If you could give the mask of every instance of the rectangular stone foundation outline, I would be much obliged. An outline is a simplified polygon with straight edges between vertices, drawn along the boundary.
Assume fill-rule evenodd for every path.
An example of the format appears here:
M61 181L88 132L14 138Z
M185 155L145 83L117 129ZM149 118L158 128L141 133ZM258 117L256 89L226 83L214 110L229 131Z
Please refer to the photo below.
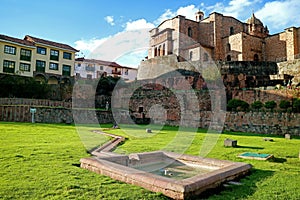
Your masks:
M88 158L84 158L80 159L81 167L97 173L111 177L113 179L139 186L154 192L160 192L169 197L176 199L186 199L200 194L208 189L215 188L219 186L223 183L245 175L249 172L252 166L249 164L244 163L213 159L187 155L183 155L169 152L158 151L154 152L131 154L129 156L121 155L116 155ZM205 165L219 168L217 169L202 175L196 175L192 177L180 180L177 180L157 175L136 169L129 166L132 159L141 161L139 163L153 162L156 158L160 159L164 157L172 158L177 161L188 162L195 164Z

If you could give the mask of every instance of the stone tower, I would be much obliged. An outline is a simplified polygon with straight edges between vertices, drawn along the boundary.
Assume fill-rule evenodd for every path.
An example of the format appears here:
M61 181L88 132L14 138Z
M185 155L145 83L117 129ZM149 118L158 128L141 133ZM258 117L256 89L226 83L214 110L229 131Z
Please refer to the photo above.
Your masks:
M252 13L252 15L247 21L248 29L248 33L251 35L263 38L267 37L269 35L269 31L267 27L264 27L263 23Z

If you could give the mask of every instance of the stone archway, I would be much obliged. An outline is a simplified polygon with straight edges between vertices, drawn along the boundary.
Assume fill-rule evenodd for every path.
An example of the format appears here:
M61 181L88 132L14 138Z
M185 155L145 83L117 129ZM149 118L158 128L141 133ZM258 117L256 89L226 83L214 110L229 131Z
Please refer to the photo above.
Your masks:
M54 76L50 76L48 80L48 84L53 85L57 85L59 83L58 79Z
M37 76L36 74L34 78L35 80L36 81L40 83L46 83L47 82L47 78L42 74L37 74Z

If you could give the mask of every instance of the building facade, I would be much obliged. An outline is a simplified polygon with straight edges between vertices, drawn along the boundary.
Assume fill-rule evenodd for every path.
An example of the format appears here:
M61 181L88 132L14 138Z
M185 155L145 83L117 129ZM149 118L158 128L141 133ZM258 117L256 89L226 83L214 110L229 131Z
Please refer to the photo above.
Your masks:
M278 62L291 60L299 58L300 45L300 29L294 27L288 28L279 34L270 35L267 27L253 14L246 22L242 22L230 16L225 16L217 12L212 13L206 18L204 18L204 13L200 11L196 13L195 20L186 19L185 17L180 15L162 22L159 26L150 31L150 48L148 54L149 59L159 56L163 56L173 54L180 56L179 60L183 58L194 61L199 60L206 60L210 58L216 61L273 61Z
M19 39L4 35L0 35L0 73L3 74L22 75L20 76L34 77L37 81L44 82L51 84L55 84L62 83L71 82L74 75L75 53L79 51L68 45L51 41L38 38L26 35L24 39Z
M80 78L89 79L97 79L102 77L103 76L107 76L120 77L124 79L125 80L135 80L137 75L137 69L128 67L122 66L115 62L111 62L107 61L93 59L77 58L75 60L75 71L76 77Z

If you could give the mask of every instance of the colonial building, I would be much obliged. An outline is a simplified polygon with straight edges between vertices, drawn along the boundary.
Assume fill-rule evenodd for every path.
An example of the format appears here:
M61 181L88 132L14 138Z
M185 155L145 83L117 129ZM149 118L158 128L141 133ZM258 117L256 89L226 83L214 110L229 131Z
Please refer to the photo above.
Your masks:
M148 55L149 59L159 56L163 56L173 54L182 56L179 60L183 57L192 60L207 60L209 57L216 61L273 61L277 62L295 59L299 57L300 45L300 29L294 27L288 28L284 31L278 34L270 35L267 27L253 14L246 22L242 22L230 16L225 16L219 13L211 13L208 17L204 18L204 13L200 11L196 13L195 20L191 20L179 15L171 19L166 20L157 27L150 31L150 47ZM186 42L190 39L192 42Z
M38 38L26 35L24 39L19 39L4 35L0 35L0 74L13 74L30 77L34 77L38 81L46 82L49 84L56 84L60 83L71 82L74 74L75 53L79 51L68 45L51 41Z
M90 79L96 79L105 76L121 77L125 80L135 80L135 79L137 75L137 69L128 67L122 66L115 62L111 62L107 61L93 59L77 58L75 60L75 69L76 77L78 77Z

